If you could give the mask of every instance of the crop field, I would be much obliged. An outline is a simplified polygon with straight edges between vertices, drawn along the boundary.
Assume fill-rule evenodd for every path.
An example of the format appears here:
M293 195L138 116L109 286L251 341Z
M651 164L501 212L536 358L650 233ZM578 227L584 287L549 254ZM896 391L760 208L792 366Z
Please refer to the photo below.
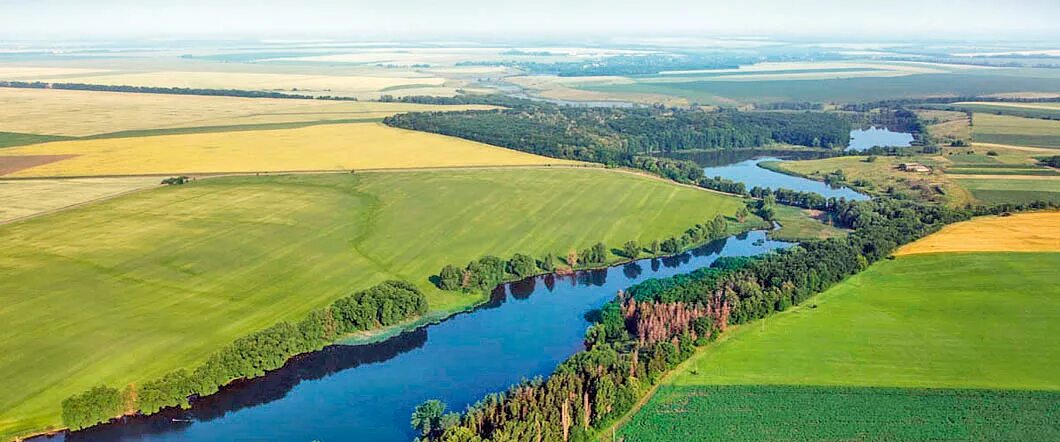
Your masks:
M1020 117L1039 118L1060 119L1060 103L1052 102L1033 103L1005 102L960 102L945 106L979 113L990 113L1015 116Z
M1054 421L1060 410L1060 393L1015 391L781 386L725 386L686 387L662 386L648 404L618 433L628 441L645 442L681 440L686 441L883 441L962 440L1019 441L1060 439L1060 429Z
M1015 176L1005 175L999 176L969 175L966 177L958 177L954 180L962 187L968 190L977 200L987 203L1022 202L1031 202L1039 200L1052 201L1060 201L1060 180L1051 176Z
M959 223L948 225L938 232L915 242L904 246L894 254L898 256L927 253L954 252L986 252L1001 251L1020 252L1051 251L1060 252L1060 212L1018 213L1007 217L983 217Z
M825 385L1060 390L1060 342L1053 338L1060 328L1060 287L1055 282L1055 270L1060 267L1060 253L961 253L909 255L881 262L786 313L739 328L727 340L700 353L672 382L676 385L735 384Z
M322 122L356 119L378 119L401 112L475 109L484 106L443 106L396 103L221 97L163 94L151 94L41 89L0 88L0 132L79 137L129 131L140 131L152 129L187 128L304 122ZM17 143L5 142L6 136L0 133L0 146L50 141L49 137L21 140Z
M978 142L1017 145L1056 149L1060 149L1060 121L980 113L975 113L973 117L973 139Z
M829 102L855 102L931 96L968 96L1007 92L1055 90L1058 79L1056 74L1043 69L998 70L993 70L921 74L880 77L837 78L802 81L791 79L769 79L749 81L731 81L712 79L676 82L659 76L639 78L633 83L582 84L574 87L591 91L625 94L648 94L667 95L705 104L723 104L727 102L797 102L806 101Z
M429 172L403 172L215 178L139 192L87 206L0 226L0 273L0 321L7 330L0 341L0 439L59 423L59 401L96 384L125 385L193 364L223 344L281 320L298 318L338 297L388 279L406 279L425 289L433 312L464 308L482 299L478 296L438 291L427 280L445 264L471 261L486 251L507 257L518 251L540 256L548 252L560 254L601 241L616 246L631 238L646 242L683 232L689 225L722 214L732 215L744 203L737 198L674 185L636 175L600 169L525 169Z
M283 73L172 71L136 72L99 73L82 76L65 77L60 81L70 83L82 83L119 86L124 85L132 86L263 90L346 96L353 96L380 92L388 88L413 85L442 86L446 81L443 77L406 72L404 76L323 75Z
M242 172L305 171L427 167L559 165L573 162L534 155L451 137L387 127L380 123L351 123L311 126L291 129L261 130L64 141L3 149L0 159L0 170L6 162L19 160L20 156L70 156L64 159L7 172L7 176L20 177L142 175Z
M0 223L35 215L139 189L151 187L159 184L159 179L155 177L121 177L115 178L57 179L31 180L0 180Z

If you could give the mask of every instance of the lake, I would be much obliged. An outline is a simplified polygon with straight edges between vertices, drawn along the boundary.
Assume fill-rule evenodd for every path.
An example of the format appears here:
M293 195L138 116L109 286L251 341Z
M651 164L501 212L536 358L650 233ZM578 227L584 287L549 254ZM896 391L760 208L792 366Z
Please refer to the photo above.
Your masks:
M853 150L860 151L868 149L875 146L888 147L909 147L914 140L914 136L910 133L892 131L883 127L878 128L874 126L867 129L860 129L852 130L850 134L850 141L847 150Z
M294 357L282 368L255 379L237 381L213 395L195 400L189 410L168 410L152 416L125 417L119 422L38 440L97 441L220 441L241 440L330 441L337 440L408 441L416 437L408 422L413 408L426 399L441 399L458 412L490 393L501 392L524 378L549 375L563 360L583 349L583 336L589 324L586 314L614 298L617 292L646 279L672 276L708 266L720 256L751 256L793 245L768 239L765 231L754 231L713 242L675 257L641 260L623 265L566 276L540 276L498 286L487 304L436 324L415 329L374 344L330 346L320 351Z

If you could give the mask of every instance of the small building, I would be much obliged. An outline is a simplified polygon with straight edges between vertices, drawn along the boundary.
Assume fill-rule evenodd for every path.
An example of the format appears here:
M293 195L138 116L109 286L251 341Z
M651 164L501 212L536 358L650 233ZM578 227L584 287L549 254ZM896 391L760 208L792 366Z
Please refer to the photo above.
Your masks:
M911 162L909 163L900 163L898 167L901 171L921 173L926 173L931 172L931 168L919 163Z

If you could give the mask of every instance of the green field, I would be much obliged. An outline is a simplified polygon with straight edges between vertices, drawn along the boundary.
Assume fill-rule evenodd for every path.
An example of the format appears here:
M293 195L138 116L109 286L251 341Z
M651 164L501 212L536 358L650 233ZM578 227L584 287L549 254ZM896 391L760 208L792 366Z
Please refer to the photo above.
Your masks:
M990 204L1009 202L1030 202L1039 200L1052 201L1060 201L1060 180L1053 178L1044 178L1039 180L1029 179L981 179L971 176L967 178L959 177L955 180L959 185L968 190L977 200Z
M98 384L121 386L159 376L175 368L192 365L223 344L281 320L298 318L338 297L390 278L406 279L425 289L433 311L461 308L479 301L479 297L435 290L427 280L445 264L467 262L486 253L507 257L516 252L565 254L572 247L584 248L600 240L615 247L632 238L645 243L677 234L720 213L732 215L742 200L621 172L596 169L523 169L433 172L409 172L217 178L141 192L89 206L0 226L0 321L6 330L0 341L0 439L59 424L59 401Z
M774 239L792 241L798 241L816 239L826 239L845 235L847 230L823 223L811 217L807 210L785 205L778 205L776 209L776 220L781 225L781 229L770 232L769 236Z
M1017 117L1013 116L976 113L973 117L973 140L978 142L1060 149L1060 121Z
M971 96L1010 92L1043 91L1055 91L1059 77L1048 69L1007 69L1001 70L912 75L893 77L871 77L812 80L759 80L737 81L710 80L681 82L665 81L667 76L637 78L635 83L621 84L594 84L576 85L578 89L609 93L668 95L706 104L729 104L733 101L742 102L861 102L877 100L949 95L954 96Z
M1060 439L1060 428L1056 419L1060 412L1060 393L1015 391L781 386L731 386L661 387L650 402L618 435L631 442L674 441L921 441L925 440L1040 441Z
M70 137L21 133L9 132L0 132L0 148L17 146L40 143L67 139Z
M1032 118L1060 119L1060 105L1057 103L999 103L977 102L967 102L939 105L927 105L926 107L946 109L951 109L963 111L970 111L978 113L990 113Z
M745 434L748 440L797 440L814 439L849 440L974 439L1049 440L1060 431L1056 424L1060 395L1060 340L1060 292L1055 273L1060 266L1060 253L1004 253L913 254L881 262L790 311L739 327L717 343L705 348L678 369L667 383L622 431L637 441L649 441L659 434ZM1007 390L1042 390L1050 393L1013 392ZM1004 422L994 422L992 416L1004 417ZM792 433L792 425L807 433Z

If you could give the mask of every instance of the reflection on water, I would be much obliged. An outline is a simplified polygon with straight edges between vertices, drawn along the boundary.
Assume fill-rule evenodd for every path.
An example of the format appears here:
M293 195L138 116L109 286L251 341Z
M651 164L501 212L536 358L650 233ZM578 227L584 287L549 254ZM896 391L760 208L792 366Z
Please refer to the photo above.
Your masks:
M679 256L642 260L606 269L577 272L571 275L546 275L499 286L486 305L438 324L406 332L379 343L353 346L337 345L291 359L284 367L257 379L238 381L211 396L194 400L190 410L171 410L149 417L131 417L115 423L50 439L106 441L141 441L320 440L408 441L414 437L408 422L413 407L425 400L435 398L445 400L451 409L459 411L489 393L502 391L522 379L551 373L560 362L581 349L587 322L585 314L613 298L617 291L649 278L666 277L708 266L720 256L749 256L792 245L768 239L762 230L714 242Z

